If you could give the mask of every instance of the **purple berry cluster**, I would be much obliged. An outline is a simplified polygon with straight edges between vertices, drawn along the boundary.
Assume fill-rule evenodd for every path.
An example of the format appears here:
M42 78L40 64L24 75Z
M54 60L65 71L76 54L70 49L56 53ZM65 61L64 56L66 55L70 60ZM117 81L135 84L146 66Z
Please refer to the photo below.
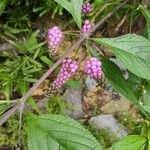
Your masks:
M45 96L49 97L50 96L54 94L57 90L61 88L64 84L76 71L78 67L77 63L76 61L69 58L67 58L63 60L63 62L62 66L58 75L52 84L49 88L45 93Z
M82 6L82 13L87 14L91 12L92 10L92 6L89 2L85 2Z
M55 26L54 27L48 30L48 36L47 34L48 44L48 48L51 49L51 52L50 52L53 56L57 51L59 46L62 40L63 34L62 36L62 31L58 28L60 27Z
M76 61L69 58L67 58L63 60L62 68L61 68L60 72L55 80L53 84L54 84L55 88L57 89L61 88L64 83L75 73L78 67L77 63Z
M82 30L83 33L87 33L91 30L93 25L89 20L85 20L83 25Z
M92 78L97 79L101 78L102 75L101 62L96 58L93 57L89 59L85 62L84 68L85 72Z

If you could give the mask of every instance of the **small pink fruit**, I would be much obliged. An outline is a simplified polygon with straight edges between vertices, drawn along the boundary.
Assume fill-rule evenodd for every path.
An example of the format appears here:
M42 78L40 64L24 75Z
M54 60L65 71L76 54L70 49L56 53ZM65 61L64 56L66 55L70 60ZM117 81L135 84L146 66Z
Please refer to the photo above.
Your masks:
M62 32L59 27L55 26L54 27L48 30L47 41L48 39L48 47L50 50L50 54L53 55L57 52L59 46L62 40L62 35L63 37Z
M85 62L84 68L85 72L92 78L97 79L101 78L102 74L101 64L101 60L100 62L97 58L93 57L89 59Z

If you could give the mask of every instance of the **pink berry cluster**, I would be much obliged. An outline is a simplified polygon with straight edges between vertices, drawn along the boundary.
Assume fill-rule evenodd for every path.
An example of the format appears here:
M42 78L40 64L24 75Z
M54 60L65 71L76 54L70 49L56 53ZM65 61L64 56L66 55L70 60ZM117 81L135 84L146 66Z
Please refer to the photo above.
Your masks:
M92 6L89 2L85 2L82 6L82 13L87 14L91 12L92 10Z
M65 59L63 61L62 67L59 74L58 75L54 82L54 85L56 89L57 89L61 88L64 83L75 73L78 67L77 63L76 61L69 58Z
M54 55L57 51L60 44L62 40L62 35L63 37L62 32L59 28L60 27L54 26L54 27L48 30L47 41L48 39L48 47L51 51L50 50L51 55Z
M51 86L48 90L49 91L46 91L45 95L49 97L50 96L63 86L66 81L75 73L78 67L77 63L76 61L69 58L67 58L63 60L63 62L62 66L58 75L54 81Z
M85 20L83 25L82 30L83 33L87 33L91 30L93 25L89 20Z
M89 59L85 62L84 67L85 72L92 78L97 79L101 78L102 74L101 64L101 60L100 62L97 58L93 57Z

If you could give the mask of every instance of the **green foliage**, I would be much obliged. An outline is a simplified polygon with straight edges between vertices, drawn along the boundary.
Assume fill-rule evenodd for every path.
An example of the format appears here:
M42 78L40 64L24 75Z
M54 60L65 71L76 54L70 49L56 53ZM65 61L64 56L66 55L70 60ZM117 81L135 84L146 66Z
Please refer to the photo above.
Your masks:
M13 92L17 91L18 93L22 95L23 94L28 90L28 86L36 81L38 76L40 75L43 65L38 61L38 57L42 57L43 55L42 46L44 45L44 41L43 43L38 43L36 38L37 34L37 32L33 32L28 38L24 39L24 41L16 42L10 41L17 51L16 53L21 53L18 55L19 54L15 55L5 52L7 53L4 53L4 56L7 56L7 60L2 63L1 62L0 74L0 78L1 88L5 94L7 100L9 99Z
M101 146L91 134L81 125L77 122L72 119L71 118L60 115L42 115L37 117L37 116L30 115L28 118L28 146L30 150L44 150L42 149L48 150L53 149L58 150L56 149L68 150L72 149L76 150L80 149L85 150L102 150Z
M81 29L81 23L82 25L81 18L81 9L83 2L83 0L71 0L70 2L67 0L54 0L63 7L69 12L72 14L74 20L80 29Z

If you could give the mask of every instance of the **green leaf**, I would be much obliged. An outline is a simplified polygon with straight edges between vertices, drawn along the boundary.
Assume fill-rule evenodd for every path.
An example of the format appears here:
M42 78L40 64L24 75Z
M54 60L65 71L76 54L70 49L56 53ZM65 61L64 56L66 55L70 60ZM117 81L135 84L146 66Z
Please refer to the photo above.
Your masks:
M150 11L148 9L141 5L140 7L143 14L146 19L147 23L147 28L149 40L150 38Z
M1 0L0 3L0 16L2 14L7 4L7 0Z
M120 69L117 65L110 61L104 58L101 59L102 63L102 67L106 77L108 81L114 89L120 93L124 96L131 102L139 108L143 114L147 116L146 112L145 111L138 102L138 98L134 91L133 90L132 86L129 81L124 78Z
M117 142L114 144L113 143L112 150L142 150L143 146L144 147L146 140L147 139L143 137L138 135L130 135L128 136L127 136L121 140Z
M111 47L112 51L116 57L122 61L129 71L130 71L140 77L150 80L150 41L141 36L128 34L129 35L122 36L115 38L98 38L92 39L96 42L103 45Z
M66 85L70 86L72 88L78 88L82 86L82 84L78 81L72 80L68 80L66 83Z
M80 29L81 29L81 23L82 25L81 16L81 9L83 2L83 0L71 0L70 2L67 0L54 0L69 12L72 14L74 20Z
M41 56L40 59L49 66L53 64L53 63L50 59L45 56Z
M85 150L102 150L101 146L91 134L81 125L76 121L68 117L60 115L42 115L38 117L29 115L28 120L28 144L29 150L57 150L61 149L59 147L64 150L80 150L78 149Z

